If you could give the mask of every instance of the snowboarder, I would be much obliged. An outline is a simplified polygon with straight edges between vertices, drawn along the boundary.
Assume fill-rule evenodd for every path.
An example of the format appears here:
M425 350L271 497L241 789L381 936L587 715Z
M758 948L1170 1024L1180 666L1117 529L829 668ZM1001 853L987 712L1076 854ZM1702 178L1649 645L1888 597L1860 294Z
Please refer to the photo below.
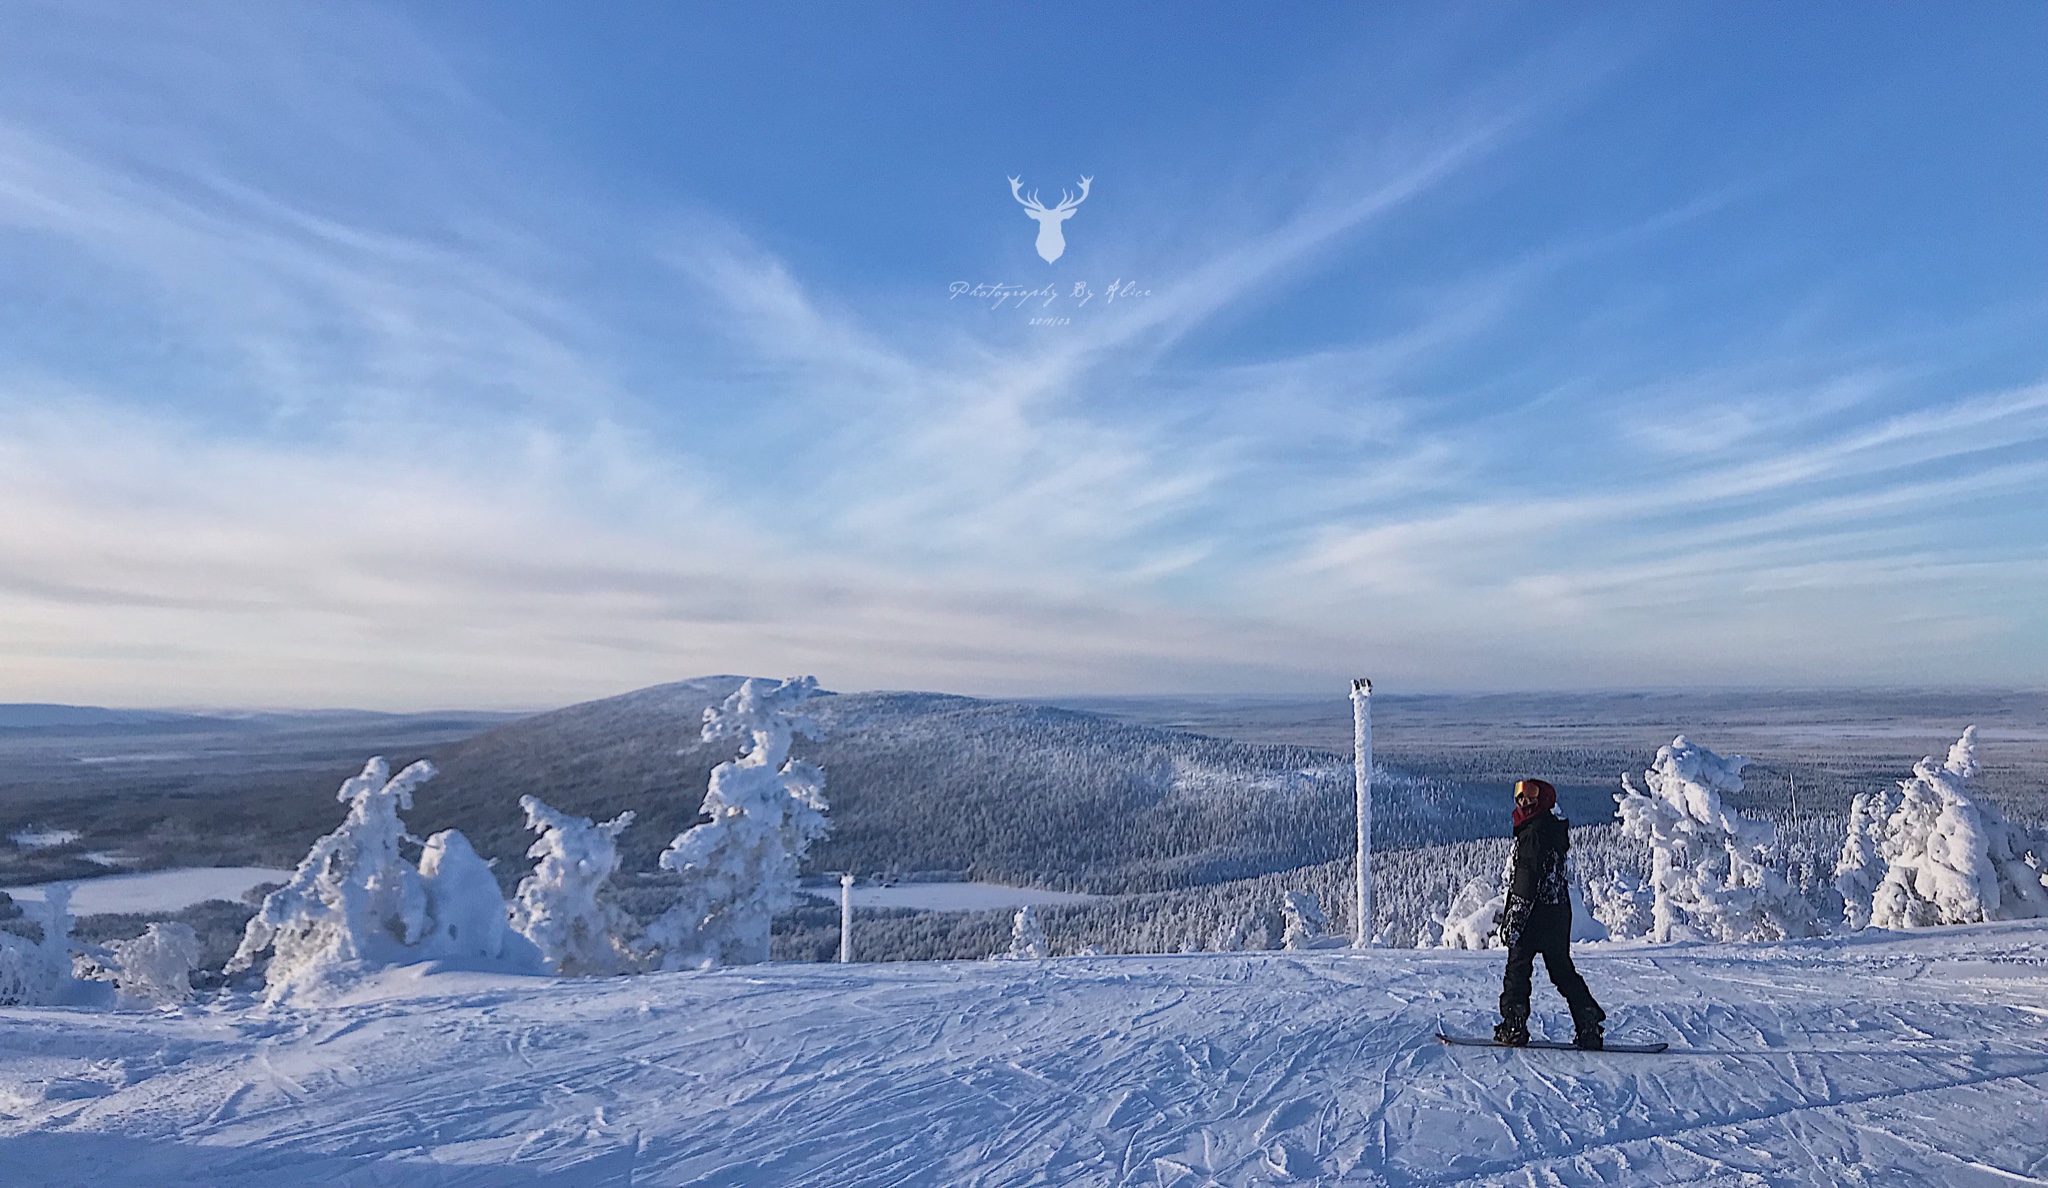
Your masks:
M1550 979L1567 1000L1575 1025L1575 1045L1585 1050L1604 1047L1602 1026L1605 1016L1573 964L1569 950L1572 916L1567 868L1568 822L1554 814L1556 788L1542 779L1524 779L1515 786L1513 868L1499 928L1507 959L1499 1005L1501 1020L1493 1035L1498 1044L1521 1047L1529 1042L1528 1022L1534 959L1541 953Z

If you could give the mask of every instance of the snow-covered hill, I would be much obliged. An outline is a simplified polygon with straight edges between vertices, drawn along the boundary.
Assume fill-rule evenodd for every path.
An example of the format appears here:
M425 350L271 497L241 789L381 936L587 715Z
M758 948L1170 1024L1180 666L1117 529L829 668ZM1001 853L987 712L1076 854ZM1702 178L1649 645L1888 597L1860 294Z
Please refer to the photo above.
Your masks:
M942 872L1003 883L1096 893L1140 892L1201 885L1335 860L1349 843L1352 798L1349 756L1283 746L1255 746L1140 726L1064 709L930 693L830 694L811 704L823 737L799 741L792 753L823 765L834 830L809 852L808 869L897 874ZM432 753L440 776L422 789L409 824L417 831L457 828L511 877L531 841L515 805L527 793L565 811L600 819L631 809L638 819L618 840L626 871L650 870L661 847L695 820L711 767L733 756L729 743L698 738L704 710L736 689L742 677L719 676L661 685L524 719ZM1374 827L1382 846L1501 831L1498 805L1479 828L1435 800L1413 797L1388 807Z
M959 964L779 965L583 982L396 969L343 1005L306 1014L227 1005L163 1015L0 1009L0 1178L10 1185L395 1185L1536 1183L1541 1184L2010 1184L2048 1181L2048 923L2026 922L1903 934L1871 933L1784 945L1590 949L1580 964L1610 1012L1612 1035L1669 1040L1661 1056L1443 1048L1430 1038L1439 1021L1467 1031L1490 1024L1497 955L1433 951L1218 954ZM1561 1002L1539 985L1539 1029L1564 1033Z

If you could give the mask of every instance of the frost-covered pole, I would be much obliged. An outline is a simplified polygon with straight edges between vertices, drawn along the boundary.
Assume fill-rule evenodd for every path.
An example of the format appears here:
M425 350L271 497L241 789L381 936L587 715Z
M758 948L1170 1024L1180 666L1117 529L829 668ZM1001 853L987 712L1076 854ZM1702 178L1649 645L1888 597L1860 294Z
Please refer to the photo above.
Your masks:
M842 963L848 963L852 961L851 944L851 930L852 914L851 891L856 877L851 873L842 873L840 877L841 895L840 899L841 917L839 956L838 960Z
M1371 684L1367 678L1356 678L1352 683L1351 698L1354 710L1357 853L1355 906L1357 925L1355 947L1368 947L1371 942L1372 898L1370 838L1371 830L1371 797L1372 749L1370 700Z

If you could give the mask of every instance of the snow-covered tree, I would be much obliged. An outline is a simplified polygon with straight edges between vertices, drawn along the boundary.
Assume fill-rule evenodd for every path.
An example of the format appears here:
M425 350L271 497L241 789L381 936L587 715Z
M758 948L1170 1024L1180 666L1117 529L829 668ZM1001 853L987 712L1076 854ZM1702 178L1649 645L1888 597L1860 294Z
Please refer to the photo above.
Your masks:
M540 835L526 853L537 860L533 873L520 882L512 908L512 926L537 946L550 969L566 976L599 976L617 973L631 963L627 940L631 920L615 905L599 900L599 894L620 863L615 839L636 817L628 810L602 824L562 813L532 796L523 796L519 802L526 815L526 828Z
M665 969L766 961L772 917L795 901L800 861L810 844L828 831L823 771L816 765L787 756L794 733L815 737L819 728L799 707L818 692L815 679L808 676L780 682L749 679L720 705L704 711L703 740L739 739L741 755L714 768L701 811L711 819L677 836L660 858L660 867L684 876L676 904L650 925L645 936Z
M1015 914L1010 942L1007 952L997 955L1001 960L1042 959L1050 956L1050 949L1042 926L1032 905L1024 905Z
M393 777L383 757L373 757L358 776L344 782L336 798L349 804L348 816L336 830L316 841L288 884L267 896L226 969L231 973L253 967L267 952L266 997L274 1002L317 989L371 967L435 958L478 958L514 968L538 968L538 953L507 927L505 906L490 870L458 832L448 830L429 839L422 857L425 869L416 868L400 854L400 843L409 837L397 812L411 807L413 790L436 773L423 759Z
M32 942L7 932L0 932L0 1005L54 1005L64 1000L75 985L72 970L71 933L73 921L69 906L72 890L70 883L47 887L39 915L41 942Z
M1478 950L1498 946L1499 917L1505 906L1505 897L1501 879L1476 878L1467 882L1453 899L1443 919L1437 942L1441 947Z
M490 865L476 853L462 832L444 830L429 837L424 844L418 871L427 897L427 928L413 959L476 961L523 970L538 970L542 964L538 949L510 925L507 906Z
M190 975L199 963L201 954L198 936L189 925L179 922L151 922L143 936L111 943L107 947L113 959L113 976L119 1001L130 1006L169 1006L182 1002L191 995Z
M1586 896L1592 916L1606 931L1610 938L1619 940L1639 938L1651 932L1655 922L1655 893L1632 873L1617 870L1605 879L1595 879L1586 885Z
M1843 896L1845 921L1852 930L1869 926L1874 894L1884 879L1889 865L1883 851L1887 821L1898 806L1889 789L1858 794L1853 798L1844 844L1835 869L1835 888Z
M1283 894L1283 914L1285 921L1282 944L1289 950L1314 948L1328 933L1329 922L1319 903L1317 896L1308 892L1288 891Z
M1503 862L1497 877L1470 879L1453 895L1442 916L1423 926L1417 932L1417 947L1480 949L1499 947L1502 943L1499 933L1500 918L1506 907L1507 893L1513 874L1514 852L1511 845L1502 851ZM1565 874L1570 885L1571 941L1604 941L1611 937L1610 929L1588 906L1587 893L1577 884L1575 859L1568 854Z
M0 1006L43 1005L49 1001L50 989L49 966L43 961L39 945L8 932L0 932Z
M267 896L257 914L247 924L242 942L226 969L231 973L250 968L269 950L265 978L269 996L279 1000L355 962L393 960L419 942L426 928L426 895L417 870L401 856L399 844L408 835L397 812L411 807L413 789L436 774L432 765L422 759L392 777L382 756L371 758L359 775L343 783L336 797L349 805L348 816L336 830L316 841L288 884Z
M1763 941L1811 935L1815 928L1810 906L1771 866L1776 840L1775 828L1767 821L1752 820L1725 806L1722 797L1742 791L1741 768L1748 762L1740 756L1721 757L1681 736L1659 750L1654 767L1644 773L1647 791L1638 790L1625 774L1622 793L1617 795L1623 834L1649 843L1652 849L1653 939L1661 943L1676 939Z
M1886 867L1868 902L1868 923L1883 928L1905 928L2048 916L2048 875L2043 872L2045 847L2006 819L1994 804L1973 798L1969 784L1978 771L1975 726L1967 728L1939 766L1931 756L1914 765L1914 779L1899 783L1899 802L1886 820L1880 851ZM1859 899L1846 908L1852 923L1864 904Z
M1246 928L1242 922L1233 923L1219 920L1212 929L1207 944L1208 951L1217 952L1230 952L1245 949Z

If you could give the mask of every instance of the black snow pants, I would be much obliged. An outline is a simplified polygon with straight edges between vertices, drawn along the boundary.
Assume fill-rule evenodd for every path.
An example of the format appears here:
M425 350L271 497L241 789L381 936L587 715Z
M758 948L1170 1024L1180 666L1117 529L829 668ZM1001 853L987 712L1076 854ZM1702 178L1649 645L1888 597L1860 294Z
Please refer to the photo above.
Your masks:
M1508 954L1499 1006L1502 1019L1519 1022L1528 1019L1535 958L1541 953L1550 980L1566 999L1576 1026L1603 1021L1604 1015L1570 956L1571 904L1534 904L1511 897L1504 915L1501 927Z

